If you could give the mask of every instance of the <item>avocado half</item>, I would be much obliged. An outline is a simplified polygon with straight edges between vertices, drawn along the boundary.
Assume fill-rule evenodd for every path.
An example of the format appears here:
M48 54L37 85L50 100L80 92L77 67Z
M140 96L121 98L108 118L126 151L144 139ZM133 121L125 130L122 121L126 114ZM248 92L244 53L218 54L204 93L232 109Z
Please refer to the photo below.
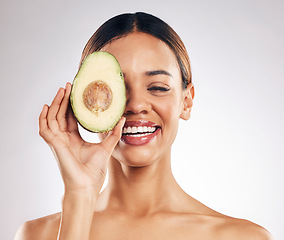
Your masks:
M113 129L124 113L126 101L126 90L123 75L119 64L115 57L107 52L99 51L91 54L86 57L73 81L70 99L72 109L76 118L82 127L92 132L105 132Z

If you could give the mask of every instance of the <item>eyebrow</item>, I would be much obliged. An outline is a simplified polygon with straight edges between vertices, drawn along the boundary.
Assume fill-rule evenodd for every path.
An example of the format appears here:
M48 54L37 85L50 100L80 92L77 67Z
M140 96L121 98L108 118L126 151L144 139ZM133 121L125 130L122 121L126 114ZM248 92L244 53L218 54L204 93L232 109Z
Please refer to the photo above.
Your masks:
M172 74L167 71L163 70L150 70L152 71L147 71L146 70L145 75L150 76L161 75L165 75L169 76L173 78Z

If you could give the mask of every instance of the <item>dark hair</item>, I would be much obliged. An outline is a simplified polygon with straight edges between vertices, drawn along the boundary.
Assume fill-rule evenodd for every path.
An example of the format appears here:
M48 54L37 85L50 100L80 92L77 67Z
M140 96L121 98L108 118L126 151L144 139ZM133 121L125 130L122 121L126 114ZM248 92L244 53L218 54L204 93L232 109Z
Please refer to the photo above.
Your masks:
M182 80L182 88L185 89L192 80L190 63L187 51L182 41L176 32L166 23L160 19L150 14L145 13L141 12L132 13L127 13L115 16L107 21L97 29L97 30L92 36L87 43L83 51L80 63L80 67L86 57L93 52L98 51L111 41L125 36L131 33L136 32L141 32L146 33L155 37L163 41L171 48L175 55L181 72Z

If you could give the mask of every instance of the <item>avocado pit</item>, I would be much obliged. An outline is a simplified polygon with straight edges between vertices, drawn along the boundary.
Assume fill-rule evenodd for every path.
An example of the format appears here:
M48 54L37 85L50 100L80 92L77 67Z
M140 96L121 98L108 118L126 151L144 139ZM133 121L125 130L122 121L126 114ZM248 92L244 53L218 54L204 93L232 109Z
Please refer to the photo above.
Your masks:
M99 81L94 81L89 84L86 88L83 93L83 101L85 105L90 111L95 112L102 112L108 109L112 101L113 94L109 86L105 82L98 80Z

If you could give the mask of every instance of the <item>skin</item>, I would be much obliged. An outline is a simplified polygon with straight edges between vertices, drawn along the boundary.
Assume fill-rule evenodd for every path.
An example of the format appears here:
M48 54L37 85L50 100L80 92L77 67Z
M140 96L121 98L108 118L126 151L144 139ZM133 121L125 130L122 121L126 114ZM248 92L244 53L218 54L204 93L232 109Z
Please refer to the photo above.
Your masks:
M71 86L68 82L65 89L60 89L50 106L45 105L39 118L40 134L52 149L58 162L61 173L65 186L65 192L62 204L62 212L24 223L17 232L15 240L46 239L94 239L98 240L125 239L172 239L217 240L228 239L255 239L267 240L272 238L265 229L251 222L226 216L211 209L191 197L182 190L173 177L170 164L171 146L177 133L179 119L189 120L194 94L194 86L190 83L186 90L182 90L180 71L174 54L165 43L149 35L136 32L114 41L107 45L102 49L114 55L120 63L125 79L127 90L127 103L124 116L111 133L100 134L101 143L97 144L86 143L80 136L78 132L77 124L68 105L68 101ZM121 132L125 120L129 121L138 120L149 120L161 126L161 131L155 139L146 145L138 146L133 146L120 141ZM109 182L104 191L100 193L107 167L109 171ZM162 70L169 72L171 76L160 74L150 77L147 71ZM156 90L152 86L171 89L167 91Z

